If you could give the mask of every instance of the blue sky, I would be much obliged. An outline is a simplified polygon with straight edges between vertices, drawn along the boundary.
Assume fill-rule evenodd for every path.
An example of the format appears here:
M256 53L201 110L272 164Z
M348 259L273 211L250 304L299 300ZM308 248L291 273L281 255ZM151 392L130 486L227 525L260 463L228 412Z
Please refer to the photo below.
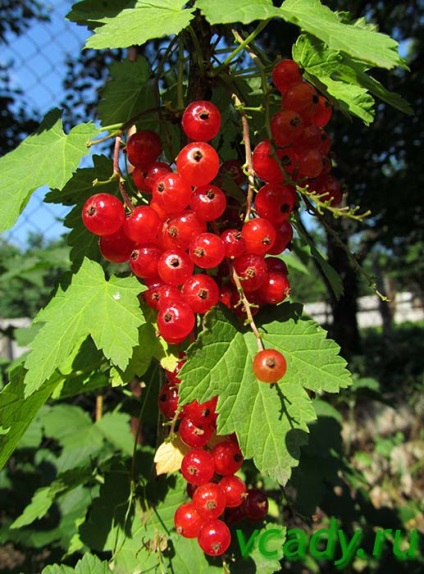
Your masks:
M86 29L66 20L65 17L74 2L70 0L58 0L46 3L50 16L50 22L34 23L21 37L10 37L8 46L0 46L0 64L11 64L13 68L9 70L13 88L20 89L23 93L22 100L28 108L36 110L43 116L52 108L58 107L63 96L62 82L66 71L65 60L68 55L78 55L82 48L89 33ZM6 236L17 245L23 245L30 231L42 232L46 239L52 239L60 236L65 230L60 221L66 212L62 207L53 205L41 206L47 188L43 188L34 193L16 225Z

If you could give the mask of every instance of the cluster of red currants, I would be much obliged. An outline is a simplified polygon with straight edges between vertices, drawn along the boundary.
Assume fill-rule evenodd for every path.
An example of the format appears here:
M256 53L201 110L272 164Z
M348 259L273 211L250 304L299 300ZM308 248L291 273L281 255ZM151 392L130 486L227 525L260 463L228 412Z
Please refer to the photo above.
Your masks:
M277 212L291 205L290 194L290 186L294 184L305 185L322 196L322 201L328 201L334 206L340 203L342 196L342 188L340 182L332 173L332 163L329 157L332 142L324 128L332 117L332 107L324 96L317 93L316 89L304 79L297 63L289 59L281 60L272 70L272 81L281 95L281 109L272 116L271 123L272 145L269 139L263 140L255 147L252 158L255 174L269 184L260 190L255 200L257 212L263 216L272 209Z
M183 503L177 509L174 516L174 524L177 532L187 538L197 538L198 544L205 553L211 556L221 555L227 550L231 542L230 525L242 519L255 521L264 519L268 511L268 501L264 492L255 488L247 488L246 484L236 473L241 469L244 459L235 436L218 437L214 434L216 430L216 415L215 410L217 397L204 403L193 402L184 406L178 415L178 373L184 361L181 360L174 372L167 372L167 380L161 391L159 399L159 408L168 419L178 416L179 420L178 433L180 438L190 449L182 458L181 469L182 475L187 482L187 491L191 500Z

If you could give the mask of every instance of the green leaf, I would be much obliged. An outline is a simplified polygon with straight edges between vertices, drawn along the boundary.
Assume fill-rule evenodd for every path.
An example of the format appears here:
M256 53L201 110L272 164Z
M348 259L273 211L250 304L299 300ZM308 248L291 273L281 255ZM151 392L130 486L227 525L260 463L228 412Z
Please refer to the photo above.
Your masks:
M82 484L91 477L92 473L91 469L73 469L62 474L48 486L38 489L35 493L29 505L26 506L23 512L8 528L17 529L30 524L36 520L42 518L48 511L58 496L62 495Z
M112 571L109 567L108 562L102 561L96 556L85 553L82 559L77 562L75 569L62 565L50 565L44 568L41 574L111 574Z
M203 14L210 24L226 24L236 22L240 22L243 24L248 24L256 20L266 20L280 15L279 9L273 6L272 0L196 0L196 7L201 10Z
M341 387L346 387L350 381L350 374L345 370L346 363L338 354L339 348L334 342L327 339L325 331L312 321L301 320L299 305L285 303L274 310L271 317L264 315L259 325L265 347L278 349L285 355L288 365L287 372L280 384L270 385L259 382L253 375L252 362L258 348L256 338L250 330L245 332L239 330L239 326L220 309L207 314L205 328L197 340L188 350L188 360L180 374L182 381L179 388L181 405L193 400L204 401L218 395L218 433L223 435L236 432L242 450L246 458L252 458L258 469L283 484L289 479L292 467L298 464L301 446L307 443L308 423L315 419L315 412L305 388L319 392L324 391L335 392Z
M149 40L166 36L177 34L187 27L194 16L194 8L185 10L186 0L158 0L146 3L142 0L138 0L134 7L123 10L112 17L96 17L92 19L103 25L95 29L95 34L87 40L85 47L97 49L124 48L134 45L142 45Z
M139 307L138 296L143 288L135 277L121 278L113 276L107 281L101 266L92 261L85 259L79 271L73 276L71 284L65 289L60 288L55 296L44 309L39 312L35 321L45 323L31 343L32 350L25 362L25 366L28 370L25 380L27 386L25 394L30 395L62 365L81 341L90 335L98 349L102 350L107 359L120 368L125 369L132 354L132 349L138 342L138 329L145 319Z
M10 381L3 389L0 394L0 419L1 423L0 432L0 468L3 466L13 452L22 436L43 405L49 398L54 390L61 380L59 376L55 375L49 380L39 387L40 388L29 397L25 397L25 386L24 381L25 371L21 366L11 371L10 376Z
M0 182L0 232L10 229L14 224L34 191L44 185L61 188L71 178L73 171L77 168L80 160L90 152L86 145L87 141L99 131L94 124L81 124L73 128L68 135L64 133L59 110L52 110L45 117L37 131L22 142L17 148L0 159L0 171L2 175Z
M293 57L305 71L305 77L321 89L324 87L330 99L334 100L342 110L357 116L367 125L373 121L374 113L373 109L374 99L368 92L403 112L409 114L413 113L409 104L399 95L388 91L376 80L366 73L366 67L340 52L330 49L316 38L303 34L298 39L292 50Z
M147 110L152 109L155 105L155 86L153 81L149 81L151 72L147 60L140 55L135 62L131 61L116 62L109 67L110 79L106 84L102 92L102 98L100 102L98 110L99 116L103 125L108 125L118 123L123 123Z
M396 66L405 66L404 62L398 52L398 42L386 35L375 31L373 27L364 24L362 20L356 23L346 23L339 14L332 11L317 0L285 0L280 9L281 17L320 39L331 49L345 53L353 58L373 66L390 69Z

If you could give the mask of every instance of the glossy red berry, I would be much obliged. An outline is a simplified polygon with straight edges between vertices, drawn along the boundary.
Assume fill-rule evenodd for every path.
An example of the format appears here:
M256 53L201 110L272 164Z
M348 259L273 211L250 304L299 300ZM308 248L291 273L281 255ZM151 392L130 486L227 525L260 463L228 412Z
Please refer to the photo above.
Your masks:
M251 219L243 224L241 231L242 236L245 242L245 247L246 253L251 253L257 255L265 255L272 247L276 238L276 230L272 223L267 219L259 217Z
M224 512L226 505L226 495L224 490L216 483L208 482L202 484L198 487L193 495L193 502L199 514L206 519L214 519L219 517Z
M160 335L170 344L179 344L190 334L194 327L195 323L195 316L190 306L183 301L172 301L163 305L162 305L158 312L157 323Z
M233 264L235 270L241 282L244 291L249 292L254 291L259 288L266 278L267 270L264 258L260 256L246 253L246 254L234 259Z
M224 476L220 481L219 485L226 495L226 504L227 508L234 508L240 506L243 502L245 498L246 494L246 485L244 481L237 476L233 475Z
M257 291L257 293L263 302L266 304L276 305L284 301L290 294L290 283L287 275L276 271L269 272L265 281Z
M188 278L183 284L181 290L182 297L190 306L195 313L204 314L219 302L219 287L213 278L204 274L196 274Z
M156 281L155 283L148 285L149 288L143 294L144 299L149 306L150 307L156 310L159 310L161 306L168 303L181 300L182 296L180 290L175 286L164 283L160 281Z
M141 130L131 135L128 139L126 149L128 160L132 165L140 168L146 171L151 166L162 152L162 142L160 136L155 132L151 130Z
M160 235L164 249L171 249L177 247L184 250L188 249L191 241L199 235L207 231L206 223L197 217L194 211L188 209L171 217L163 223Z
M208 423L194 423L188 416L184 416L181 422L178 430L181 440L188 446L195 448L201 448L207 444L212 436L215 427Z
M217 186L209 184L210 185L201 186L196 188L193 193L190 202L190 206L193 210L198 218L203 221L213 221L219 218L225 211L227 203L226 197L223 191Z
M186 253L186 252L181 249L175 248L163 252L158 261L158 274L163 282L176 286L181 285L192 275L194 267L192 262Z
M185 480L191 484L196 485L201 485L209 482L212 478L215 472L215 466L213 456L206 450L199 448L194 448L184 455L181 464L181 472Z
M285 357L280 352L275 349L265 349L256 353L253 362L253 372L255 376L259 381L267 383L274 383L280 380L285 374L287 369L287 365Z
M99 250L103 257L107 260L114 263L122 263L128 261L135 246L134 242L129 239L121 227L118 231L110 235L104 235L99 237Z
M297 200L297 197L294 188L280 183L269 183L261 187L255 197L255 207L257 212L260 217L265 219L277 226L287 220L292 212Z
M203 269L210 269L219 265L223 260L225 256L225 248L223 243L219 236L212 233L205 232L199 235L192 240L189 246L189 257L194 264Z
M141 245L136 247L131 254L129 262L132 272L138 277L145 279L158 279L158 261L162 254L162 250L153 244L148 244L146 245Z
M221 114L218 108L212 102L203 100L199 100L191 103L184 110L182 118L182 127L187 137L193 140L206 142L214 138L219 133L221 122Z
M127 236L133 241L139 244L142 243L148 243L156 238L157 235L161 226L161 221L158 215L150 206L145 205L136 207L126 218L123 224L123 228Z
M191 185L178 174L176 173L163 173L156 177L152 186L152 197L167 213L172 214L180 212L186 208L190 202L192 191Z
M147 193L151 193L155 182L158 177L167 173L172 173L172 168L167 163L163 162L154 162L147 171L145 175L145 185L147 189Z
M275 65L272 71L272 80L277 89L282 93L284 93L290 85L298 83L302 81L302 76L301 72L297 63L290 59L284 59Z
M177 171L183 179L192 186L200 186L209 184L217 176L219 169L219 158L217 153L213 147L207 143L199 141L190 143L183 147L176 158L176 163Z
M176 511L174 517L174 523L177 533L187 538L196 538L198 535L201 527L204 523L204 519L200 516L192 502L186 502L179 506Z
M289 87L283 96L282 103L284 109L294 111L300 114L304 117L310 117L318 109L319 99L316 89L310 84L306 82L302 82L300 83L296 83Z
M214 398L204 402L200 403L196 400L184 406L183 411L186 416L196 424L209 424L214 425L216 421L216 416L217 416L215 411L218 398L214 396Z
M116 197L110 194L104 193L92 195L85 203L82 210L82 219L85 226L90 232L96 235L110 235L118 231L125 219L125 210L121 201Z
M197 538L199 546L207 555L214 556L222 555L229 548L231 541L231 533L227 525L221 519L215 519L206 522L201 528Z
M246 244L244 239L243 239L241 231L237 229L228 229L223 231L220 237L224 244L225 250L225 257L232 259L239 257L246 251Z
M244 458L237 443L229 440L225 440L215 445L211 452L214 459L216 473L225 476L235 474L242 466Z

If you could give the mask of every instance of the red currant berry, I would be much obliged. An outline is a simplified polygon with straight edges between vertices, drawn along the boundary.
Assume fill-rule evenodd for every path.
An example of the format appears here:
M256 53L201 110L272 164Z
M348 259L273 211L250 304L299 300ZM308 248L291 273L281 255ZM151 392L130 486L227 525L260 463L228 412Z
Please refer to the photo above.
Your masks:
M190 306L195 313L204 314L219 302L219 290L218 286L212 277L204 274L196 274L188 278L183 284L181 290L182 297Z
M233 265L235 270L240 279L244 291L247 292L254 291L260 287L262 283L266 280L267 270L264 258L253 254L247 254L247 253L233 260Z
M194 264L203 269L210 269L216 267L223 261L225 254L225 248L223 243L219 236L215 235L216 234L206 232L199 235L192 240L189 247L189 257Z
M261 186L255 198L255 207L257 212L260 217L276 225L283 223L290 215L296 203L297 197L294 188L282 184L272 183Z
M167 163L163 162L154 162L150 167L145 175L145 184L146 188L145 192L151 193L155 182L158 177L167 173L172 173L172 169Z
M187 254L182 249L174 248L163 252L158 261L158 274L163 282L176 286L181 285L193 274L194 266Z
M178 387L174 383L168 382L162 386L160 392L158 402L159 408L163 415L169 419L173 419L177 410L179 397L178 394Z
M162 152L162 142L160 136L155 132L151 130L142 130L131 135L128 139L126 149L128 160L131 164L146 171Z
M132 272L138 277L145 279L158 279L158 261L162 254L162 250L153 244L148 244L136 247L131 254L129 262Z
M220 481L219 485L226 495L226 504L227 508L234 508L240 506L243 502L246 495L246 485L244 481L237 476L233 475L224 476Z
M285 275L288 275L288 269L286 264L281 258L277 257L267 257L265 260L266 265L269 273L273 272L277 272L281 273Z
M171 285L161 282L157 282L150 284L147 291L143 292L143 296L148 306L156 310L159 310L161 306L169 303L174 301L178 301L182 300L182 296L180 290L175 286Z
M282 93L284 93L290 85L302 82L302 76L301 72L297 63L292 60L288 59L284 59L275 65L272 71L272 80L277 89Z
M183 409L184 415L189 417L195 424L203 424L207 423L208 424L215 425L217 415L215 411L218 398L214 396L214 398L204 402L200 403L196 400L184 406Z
M125 219L125 210L123 205L119 199L111 194L103 193L92 195L85 203L82 212L82 219L85 226L90 232L96 235L110 235L118 231Z
M268 499L265 493L258 489L254 489L252 488L247 490L246 495L247 495L243 503L244 510L246 518L253 521L263 520L266 518L268 511Z
M179 344L190 334L194 327L195 323L195 316L190 306L183 301L173 301L161 306L158 313L157 322L160 335L170 344Z
M196 188L191 197L190 206L193 210L198 218L203 221L213 221L219 218L225 211L227 203L225 194L221 189L213 185L204 185Z
M287 368L286 358L278 351L274 349L264 349L256 354L253 361L253 372L255 376L259 381L267 383L274 383L280 380L285 375Z
M191 185L184 180L178 173L164 173L155 178L152 188L152 194L153 200L157 202L168 214L172 214L180 212L186 208L190 201L192 193Z
M315 113L311 115L311 119L312 123L319 127L325 127L331 119L332 115L332 109L331 105L325 97L319 94L319 101Z
M214 460L212 455L206 450L199 448L194 448L184 455L181 464L181 472L185 480L191 484L200 485L210 482L215 472Z
M284 174L277 159L281 157L284 153L284 151L280 149L276 149L274 153L270 140L263 140L257 144L252 154L252 165L257 177L267 182L282 181L284 177Z
M218 484L210 482L200 484L193 496L193 502L199 514L206 519L214 519L219 517L224 512L226 505L226 497L225 492Z
M219 443L212 449L211 453L214 459L215 465L215 470L217 474L224 476L235 474L242 466L244 458L237 443L229 440L226 440Z
M200 186L209 184L216 176L219 170L219 158L217 153L213 147L207 143L203 142L192 142L183 147L176 158L176 163L177 171L183 179L193 186Z
M276 231L274 226L268 219L262 218L254 218L244 223L241 232L243 238L245 242L246 249L246 253L251 253L257 255L265 255L272 247L276 238Z
M148 243L156 238L157 235L161 226L161 220L157 213L150 207L146 205L147 206L138 206L128 215L123 224L123 228L127 236L133 241L137 243Z
M227 525L222 520L216 519L206 522L201 528L197 538L199 546L205 554L212 556L218 556L223 554L229 548L231 541L231 533Z
M198 218L194 211L188 209L170 218L162 224L161 234L162 244L165 249L170 249L178 247L184 250L188 249L190 242L200 234L206 232L206 223Z
M236 229L228 229L223 231L220 237L224 244L225 250L225 257L232 259L240 256L245 253L246 249L246 244L241 232Z
M198 535L201 527L204 523L204 519L200 517L200 516L192 502L186 502L179 506L176 511L174 517L174 523L177 533L187 538L196 538Z
M107 260L114 263L122 263L128 261L135 246L134 242L129 239L122 228L110 235L104 235L99 237L99 250L103 257Z
M282 103L284 109L296 112L304 117L309 119L318 108L318 104L319 100L318 95L314 87L310 84L306 82L299 83L296 83L289 87L283 96Z
M271 120L271 131L275 145L282 147L290 145L300 136L303 130L303 120L301 115L297 111L290 109L285 109L275 113Z
M286 299L290 294L290 284L286 274L280 273L276 271L272 271L268 273L266 280L256 292L265 304L277 305Z
M201 448L207 444L212 436L214 430L213 426L207 423L199 423L195 424L189 417L185 416L184 417L181 422L178 430L181 440L188 446L195 448Z
M206 142L214 138L219 133L221 122L221 114L218 108L212 102L203 100L199 100L191 103L185 108L182 118L182 127L187 137L193 140Z
M323 161L322 154L316 149L310 149L301 154L298 161L299 176L302 178L314 178L318 177L321 173L323 169Z
M138 167L134 167L134 169L131 174L132 179L134 184L137 188L139 190L145 193L149 193L149 189L147 184L146 181L146 175L143 169Z

